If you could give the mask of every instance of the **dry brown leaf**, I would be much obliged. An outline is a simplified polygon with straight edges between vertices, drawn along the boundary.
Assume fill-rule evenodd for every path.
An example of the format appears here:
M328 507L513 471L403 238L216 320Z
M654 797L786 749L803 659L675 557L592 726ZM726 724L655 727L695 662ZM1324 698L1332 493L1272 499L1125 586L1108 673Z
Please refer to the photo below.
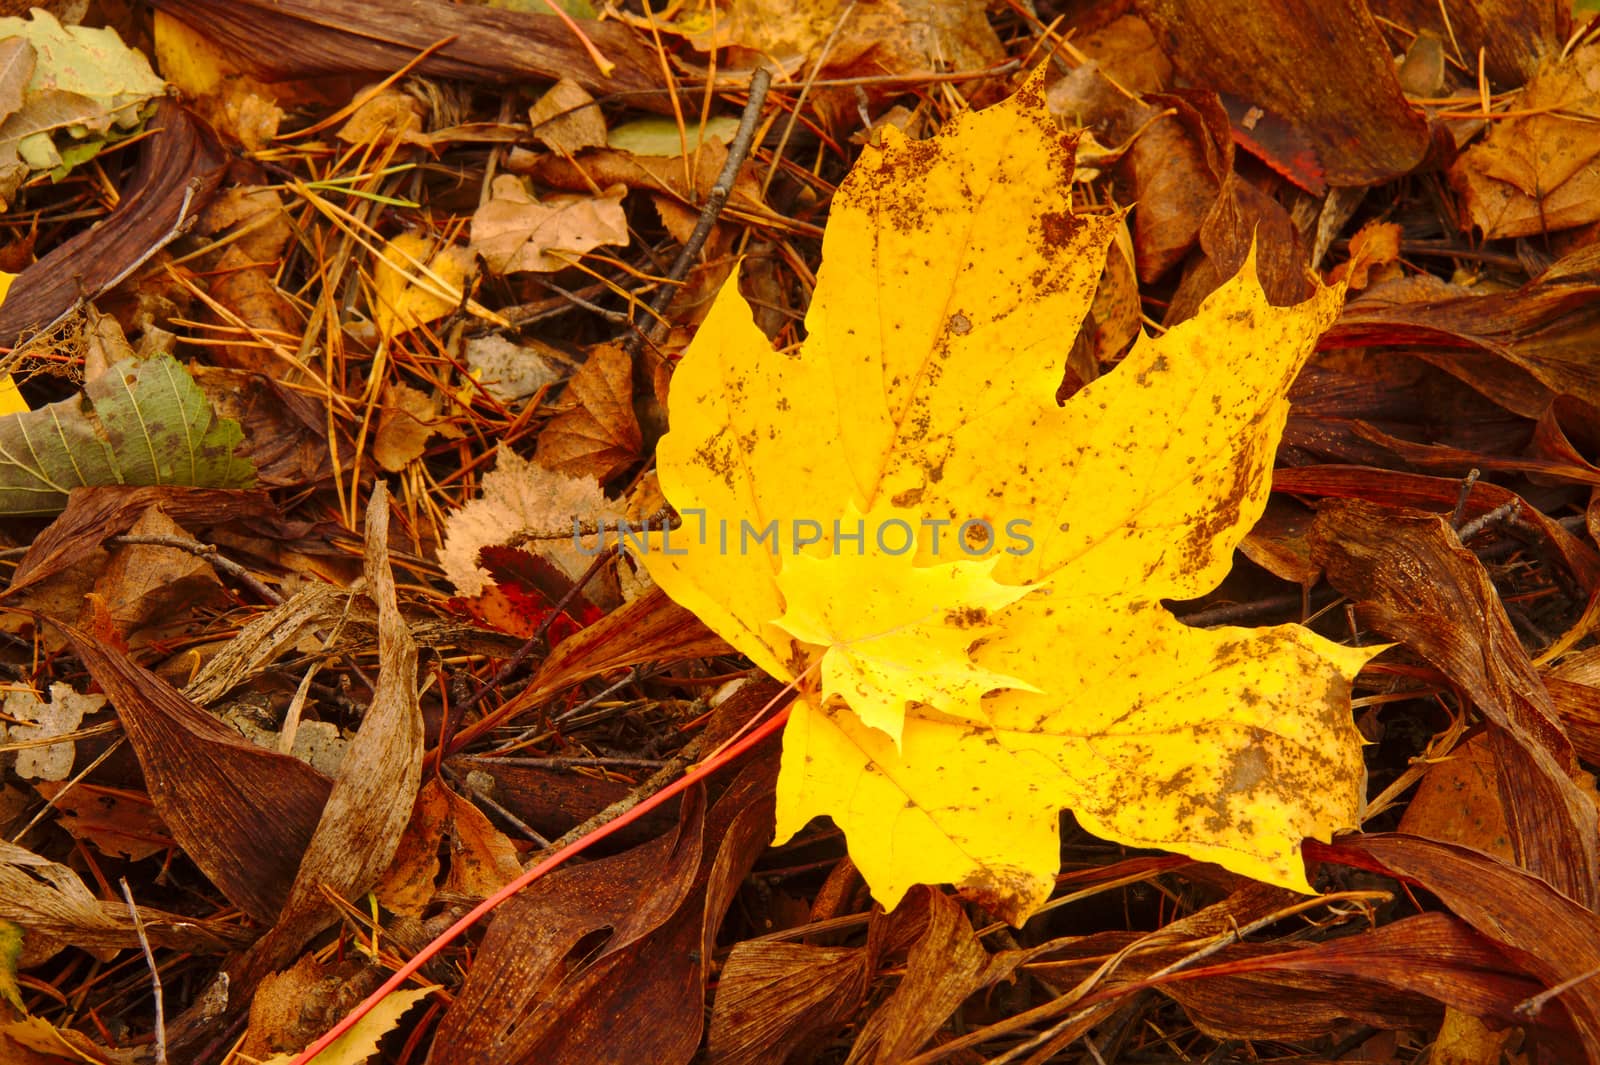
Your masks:
M530 548L557 565L574 580L583 575L599 549L598 535L584 535L579 546L574 534L575 521L591 530L601 523L615 523L622 515L622 504L607 500L598 482L592 478L571 476L523 459L507 448L499 449L495 469L484 477L479 497L449 516L439 562L460 595L473 596L483 591L490 574L477 564L480 548L528 540Z
M365 100L337 132L337 138L348 144L359 145L392 143L429 147L433 145L433 138L423 131L424 111L422 103L414 96L392 87L376 93Z
M591 96L571 78L561 78L529 110L529 119L535 137L552 150L572 154L584 149L605 147L607 133L605 119Z
M1379 872L1419 885L1436 895L1442 904L1481 935L1506 950L1518 966L1547 988L1564 987L1558 1002L1570 1016L1585 1057L1590 1063L1600 1062L1600 987L1582 976L1600 969L1600 917L1539 877L1463 846L1398 834L1369 834L1348 837L1332 845L1307 843L1308 855Z
M147 796L138 793L81 782L71 786L64 783L39 782L34 786L62 816L58 824L75 838L90 844L104 855L138 861L176 845Z
M555 416L540 433L534 460L547 468L578 477L592 477L603 484L637 461L643 440L633 406L633 365L620 344L606 344L595 347L568 385L565 398L577 404Z
M39 581L59 573L94 554L106 539L124 532L151 506L159 506L168 516L181 525L197 527L240 520L259 520L277 513L266 493L256 491L182 488L168 486L132 488L107 486L74 490L63 513L34 540L0 599L8 598Z
M138 940L131 915L124 901L100 901L74 871L15 845L0 840L0 918L17 923L27 931L21 964L25 967L47 959L65 944L96 951L137 946ZM248 933L231 922L201 920L139 907L149 937L154 945L204 953L224 953L248 941Z
M270 610L254 618L212 658L206 662L184 690L185 696L202 705L209 705L235 687L264 671L283 654L292 650L316 650L322 641L309 639L311 632L318 627L336 622L348 598L348 593L330 585L312 584Z
M1522 84L1546 57L1558 54L1573 32L1573 13L1582 11L1576 5L1542 0L1474 0L1470 3L1441 5L1437 0L1370 0L1368 5L1374 16L1391 21L1406 31L1422 31L1447 45L1453 57L1459 55L1475 59L1482 52L1487 76L1494 85L1506 86Z
M1219 0L1142 0L1139 12L1150 22L1178 73L1194 84L1226 92L1283 117L1307 136L1321 157L1329 184L1339 186L1372 185L1410 173L1423 159L1430 141L1425 117L1406 100L1398 84L1389 49L1375 20L1364 5L1328 4L1312 0L1286 0L1240 8Z
M872 974L872 955L865 947L828 947L753 938L735 944L722 968L712 1008L708 1039L708 1065L758 1065L795 1060L808 1060L863 1006Z
M1516 862L1497 785L1498 772L1493 744L1481 733L1462 742L1445 758L1431 763L1401 817L1399 830L1405 833L1462 844L1510 863Z
M383 469L396 473L423 455L428 441L435 435L450 428L439 420L440 403L437 397L407 385L385 382L382 389L372 452L374 458Z
M213 363L290 379L304 376L293 372L298 368L292 361L292 351L303 328L303 321L287 298L275 284L271 273L237 243L226 249L211 272L208 292L225 314L207 307L207 319L227 331L224 336L233 342L239 339L239 325L244 325L256 343L215 343L206 345Z
M419 916L434 898L440 866L439 853L449 815L449 805L437 780L429 779L418 792L410 818L399 840L394 856L373 887L373 892L385 908L400 915Z
M1593 123L1600 117L1600 46L1589 44L1561 58L1546 61L1511 104L1518 113L1493 125L1484 141L1469 148L1450 169L1449 176L1471 219L1487 239L1525 236L1584 225L1600 219L1600 169L1593 164L1600 155L1600 142L1592 134Z
M620 184L630 189L645 189L669 196L698 213L727 160L727 149L720 141L708 140L694 153L692 170L687 174L682 157L638 156L625 151L602 149L587 152L579 159L568 159L548 153L537 154L514 150L507 159L507 170L530 175L538 184L579 194ZM728 202L728 209L764 214L759 182L748 163L738 171Z
M364 565L367 593L378 608L378 670L371 701L349 746L277 922L238 965L238 982L244 995L267 973L280 968L301 949L307 939L339 918L323 894L330 891L349 899L368 891L395 854L421 782L423 730L417 683L417 648L399 611L389 556L389 496L381 479L376 485L366 511Z
M680 830L622 854L557 870L502 905L453 1004L441 1020L427 1061L433 1065L469 1060L484 1065L507 1065L530 1060L604 1062L685 1062L697 1043L701 1002L697 988L664 972L667 957L641 958L656 934L690 898L702 859L703 799L695 790ZM606 1017L578 1015L583 998L601 991L608 980L622 994L614 1005L629 1012ZM596 948L567 963L578 943L596 932L606 933ZM680 1023L691 1015L696 1023L691 1037L685 1040ZM555 1047L582 1048L564 1058ZM642 993L640 981L648 981L649 993ZM679 950L677 969L687 952Z
M240 185L221 190L203 214L196 228L199 234L214 236L227 235L231 240L229 247L239 247L250 262L268 262L277 259L294 234L283 205L282 194L272 188Z
M679 830L622 854L554 872L502 906L454 1003L441 1021L428 1061L437 1065L466 1061L491 1065L509 1065L534 1060L627 1065L637 1062L688 1063L700 1043L706 978L722 918L756 858L771 837L776 750L770 743L761 756L748 764L708 814L698 787L684 797ZM599 933L592 948L575 957L577 945Z
M1375 270L1394 264L1400 258L1402 231L1398 224L1374 221L1366 224L1350 239L1350 259L1330 272L1329 279L1331 284L1343 280L1347 281L1349 289L1357 291L1368 287L1370 274Z
M187 700L159 678L77 629L64 629L73 648L116 709L140 763L152 801L183 850L230 901L259 921L271 922L281 908L329 792L329 779L297 759L268 751L246 741Z
M1442 517L1421 512L1380 507L1356 500L1322 504L1311 535L1315 559L1323 566L1330 584L1358 602L1358 616L1370 627L1401 640L1433 664L1466 693L1488 721L1512 847L1520 865L1573 898L1591 904L1600 898L1597 882L1596 806L1591 792L1574 779L1583 775L1551 699L1521 644L1479 559L1464 547Z
M521 271L554 272L567 268L582 254L602 245L627 246L630 237L621 203L627 189L619 185L610 186L602 195L534 197L518 177L502 174L493 180L491 199L474 213L471 226L471 248L483 257L491 273L502 274Z
M130 544L114 548L108 564L94 585L115 625L126 638L148 625L170 623L175 616L188 623L184 610L214 606L227 600L227 593L211 564L188 551L148 544ZM129 530L129 535L166 537L191 542L194 537L154 505L143 512Z
M250 1003L248 1029L236 1055L251 1061L276 1053L293 1053L306 1046L372 990L381 978L381 971L363 956L349 956L325 962L314 953L307 953L284 971L265 977Z
M738 0L713 6L706 0L701 0L679 16L672 27L701 51L733 46L773 58L789 69L808 57L821 63L818 73L830 78L849 73L891 75L943 69L978 70L1004 62L1004 49L987 19L982 0L889 0L865 5L839 0L800 4L774 0Z
M486 898L522 873L516 850L508 837L493 826L485 814L474 804L451 789L440 785L448 805L450 834L452 842L451 858L444 890L456 896L475 898Z
M231 58L278 82L330 74L366 73L384 78L405 67L425 76L497 84L552 80L566 75L601 93L640 91L648 101L660 87L658 57L631 29L611 22L589 22L585 34L616 67L607 74L601 73L563 17L425 0L160 0L158 7L198 27Z
M980 990L1008 977L1025 956L1020 950L991 954L976 937L961 905L936 889L918 886L895 912L896 918L925 921L925 928L910 948L902 982L859 1031L846 1065L888 1064L908 1060L922 1048L963 1001Z

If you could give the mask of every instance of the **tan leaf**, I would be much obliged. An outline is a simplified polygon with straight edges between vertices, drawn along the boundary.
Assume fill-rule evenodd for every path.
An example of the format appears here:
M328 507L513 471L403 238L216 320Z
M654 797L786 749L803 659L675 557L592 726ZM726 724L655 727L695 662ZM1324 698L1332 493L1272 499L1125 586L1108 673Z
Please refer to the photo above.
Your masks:
M474 213L471 228L471 247L482 256L493 274L520 272L554 272L566 268L582 254L602 245L627 246L630 237L621 204L626 188L612 185L602 195L552 196L541 201L533 196L520 179L512 175L499 175L492 184L492 198Z

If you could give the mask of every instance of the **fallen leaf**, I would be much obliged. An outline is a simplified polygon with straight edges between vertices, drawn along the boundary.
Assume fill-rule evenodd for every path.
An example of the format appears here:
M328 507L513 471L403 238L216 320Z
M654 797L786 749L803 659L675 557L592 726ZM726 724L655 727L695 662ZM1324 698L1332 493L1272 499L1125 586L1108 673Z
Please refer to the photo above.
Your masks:
M1328 184L1338 186L1377 184L1408 173L1422 161L1429 143L1426 119L1405 98L1398 83L1388 47L1374 18L1364 6L1320 4L1312 0L1288 0L1237 11L1213 0L1150 0L1140 4L1140 13L1150 22L1176 70L1193 84L1227 92L1284 117L1308 136L1325 166Z
M0 512L13 515L54 514L61 511L72 488L100 485L176 485L229 488L248 487L254 480L252 467L235 453L243 437L237 423L217 417L187 372L169 355L143 362L124 362L87 384L81 398L71 398L31 411L0 418Z
M1468 148L1448 172L1470 218L1487 239L1533 235L1584 225L1600 219L1600 178L1595 164L1600 148L1588 134L1589 127L1600 115L1600 47L1587 45L1545 62L1512 101L1516 114L1492 125L1485 140Z
M1514 961L1548 988L1563 987L1563 994L1544 1009L1564 1007L1577 1031L1580 1043L1590 1063L1600 1062L1600 989L1584 976L1600 968L1600 917L1535 875L1462 846L1396 834L1368 834L1342 839L1335 845L1308 844L1308 857L1380 872L1423 887L1482 936L1502 946Z
M814 1053L858 1011L866 997L872 973L873 954L863 947L829 947L756 938L735 943L722 968L709 1022L707 1059L710 1065L765 1065L772 1062L815 1060Z
M568 268L579 256L601 245L626 246L630 239L621 201L627 190L615 184L600 195L534 197L518 177L504 173L493 180L491 198L474 213L471 225L471 248L483 257L491 274L505 274L519 271L554 272Z
M551 149L570 154L589 148L604 147L607 141L607 129L604 117L591 96L580 85L568 78L561 78L529 108L529 121L535 137Z
M775 752L769 744L765 756L747 764L708 813L699 788L685 795L677 831L621 854L552 873L502 905L453 1004L441 1020L428 1060L439 1065L459 1061L503 1065L535 1060L595 1063L688 1065L701 1040L706 979L722 919L771 833ZM736 724L753 708L746 705Z
M364 1065L376 1053L383 1038L398 1025L404 1014L429 995L440 989L437 984L425 987L397 990L386 996L345 1033L311 1059L314 1065ZM259 1065L289 1065L299 1055L286 1053L263 1059Z
M1136 344L1117 369L1056 406L1064 344L1088 309L1117 218L1071 215L1072 140L1057 130L1033 82L1007 103L954 119L934 141L909 143L886 129L883 148L869 148L835 197L802 353L774 354L733 285L726 286L671 382L671 431L657 448L661 488L687 522L674 536L656 533L641 558L658 584L778 680L802 679L831 653L869 656L870 626L811 614L802 640L779 625L802 586L824 580L893 625L951 626L965 633L969 660L952 687L916 681L886 657L872 711L880 727L904 720L900 739L861 720L863 693L805 681L786 730L777 837L787 839L819 813L834 817L877 900L892 908L914 883L954 882L1017 922L1048 898L1059 862L1058 809L1068 807L1088 831L1135 846L1170 849L1307 892L1300 842L1357 823L1365 771L1347 700L1352 677L1375 651L1343 648L1300 628L1190 630L1159 604L1207 592L1230 570L1234 548L1263 509L1288 386L1340 302L1334 289L1289 309L1268 306L1249 268L1207 299L1192 322ZM934 609L912 589L957 573L961 594Z
M34 59L19 106L0 121L0 193L8 201L27 173L56 170L66 160L84 161L110 139L123 137L140 122L146 104L166 90L163 81L154 74L145 55L123 43L113 28L61 24L49 11L36 7L28 18L0 17L0 40L23 38L32 48Z
M575 477L592 478L604 484L638 461L643 441L633 403L633 362L620 345L608 344L595 347L570 381L563 398L577 405L554 416L540 433L534 459L543 466Z
M481 593L490 575L478 562L478 552L485 546L510 544L524 540L573 578L581 577L601 548L599 532L575 533L579 525L591 528L621 519L621 505L606 500L598 481L590 477L572 476L526 460L503 446L497 453L496 468L484 476L479 497L454 512L448 519L439 561L448 579L464 597Z
M11 583L0 598L11 597L93 558L107 539L127 531L151 506L158 506L177 523L198 528L232 522L259 522L277 513L275 507L264 493L217 489L107 486L75 490L63 512L36 538L13 575Z
M129 544L113 549L109 562L97 580L95 590L104 599L110 618L125 639L151 623L161 625L181 616L184 609L211 606L227 601L227 594L210 563L189 551L153 544ZM193 537L156 506L140 515L128 532L133 535L171 538L178 541L193 541Z
M1441 516L1352 501L1324 503L1312 531L1313 552L1334 588L1356 600L1363 623L1407 644L1460 686L1492 726L1489 732L1513 850L1519 864L1569 896L1590 905L1600 900L1600 842L1595 833L1597 814L1591 791L1578 783L1584 776L1552 702L1520 641L1480 560L1461 543Z
M610 130L605 138L605 146L639 156L657 156L673 158L695 153L706 141L715 140L725 145L732 142L740 122L730 116L718 116L703 123L693 122L683 125L669 118L644 118L620 125Z
M373 456L382 468L391 472L398 472L422 456L430 439L447 427L439 419L439 402L436 397L408 385L385 382L382 388L372 449Z
M74 870L18 846L0 841L0 920L20 925L25 931L22 960L24 967L47 959L67 943L90 950L136 948L139 941L134 921L124 900L98 900ZM249 933L231 921L197 919L140 906L138 911L153 945L216 955L237 948L249 940Z
M389 241L385 246L374 280L373 317L382 338L388 339L439 319L463 307L471 293L464 290L473 268L473 257L468 249L453 245L438 248L433 241L419 233L405 233Z
M934 890L923 888L908 903L907 917L920 920L924 926L908 952L904 976L892 994L875 1010L856 1038L846 1065L905 1061L915 1055L968 997L1009 977L1024 958L1022 950L990 952L976 936L960 903Z
M27 745L16 751L14 770L19 777L29 780L64 781L71 773L75 756L75 744L70 740L38 746L36 741L52 739L77 730L84 716L98 712L106 703L106 696L78 694L67 684L57 683L50 687L50 700L45 702L29 690L12 691L5 696L2 713L13 722L9 727L0 722L0 741L10 745Z
M566 376L566 357L556 359L556 350L536 339L525 339L515 342L497 334L469 338L465 342L465 362L475 381L494 398L506 404L512 404L532 397L545 387L556 384ZM470 396L473 390L470 385L464 387L465 396Z
M366 98L335 135L344 143L356 145L398 144L431 147L433 140L424 130L424 105L414 96L391 87Z
M629 28L610 22L593 21L584 32L616 67L602 75L563 19L551 14L531 14L423 0L367 0L160 0L158 7L203 30L224 54L277 82L331 74L362 73L384 78L405 67L425 76L472 82L544 82L568 76L599 93L652 92L659 88L658 54Z
M146 795L80 781L72 785L40 782L34 786L61 814L60 826L77 839L90 843L102 854L137 861L177 845Z
M1430 36L1449 43L1452 55L1475 57L1483 54L1486 74L1494 85L1509 86L1524 83L1544 58L1559 54L1573 32L1573 15L1583 10L1575 5L1529 0L1481 0L1442 9L1436 0L1377 0L1369 6L1374 15L1404 27L1404 32L1426 31L1418 36Z
M817 75L835 78L847 73L902 74L936 69L977 70L1003 63L1004 49L985 16L984 4L971 0L888 0L867 5L834 0L797 4L774 0L737 0L713 5L709 0L701 0L686 7L666 29L685 35L696 49L704 51L733 46L770 57L791 70L806 58L818 62Z
M74 628L65 631L75 652L110 699L138 757L153 803L182 849L230 901L259 921L271 922L281 907L328 795L329 780L299 760L262 749L246 741L187 700L158 677Z

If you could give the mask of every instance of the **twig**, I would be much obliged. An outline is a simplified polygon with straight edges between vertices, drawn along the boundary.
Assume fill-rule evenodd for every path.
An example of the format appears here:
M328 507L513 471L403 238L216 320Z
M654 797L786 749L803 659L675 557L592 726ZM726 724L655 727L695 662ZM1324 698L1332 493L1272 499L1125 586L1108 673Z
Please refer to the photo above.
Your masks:
M470 798L485 805L536 844L547 849L551 846L550 841L471 782L467 775L459 773L448 765L441 765L442 774L453 784L468 794Z
M1459 528L1465 514L1465 510L1470 497L1471 491L1480 476L1480 471L1476 468L1472 468L1462 482L1457 501L1452 513L1449 524L1454 528Z
M646 342L654 343L660 336L666 310L677 291L677 286L686 276L699 255L732 191L738 172L750 150L761 111L771 80L771 72L763 67L755 71L751 78L748 98L737 133L730 145L726 163L711 189L696 225L649 307L650 317L625 341L624 350L630 359L636 356Z
M242 566L223 556L216 546L181 537L167 535L123 534L108 538L106 542L113 545L143 545L165 547L187 552L203 559L215 568L230 575L271 604L280 605L283 601L283 597L261 582Z
M158 967L145 931L144 923L133 898L127 879L123 877L118 880L132 918L137 938L142 949L150 971L153 985L155 1019L154 1054L157 1065L166 1065L167 1061L163 990Z
M1520 511L1521 499L1515 499L1482 515L1473 521L1457 529L1458 538L1463 544L1493 525L1515 519Z

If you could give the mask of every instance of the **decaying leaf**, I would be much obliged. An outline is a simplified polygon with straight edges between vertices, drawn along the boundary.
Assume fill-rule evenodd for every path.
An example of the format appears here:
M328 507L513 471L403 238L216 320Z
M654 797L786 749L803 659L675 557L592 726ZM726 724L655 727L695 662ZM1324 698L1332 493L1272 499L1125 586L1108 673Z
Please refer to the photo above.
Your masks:
M1450 170L1450 180L1459 192L1471 223L1481 229L1486 239L1531 235L1583 225L1600 219L1600 181L1594 164L1600 149L1589 131L1600 111L1600 47L1590 44L1561 57L1548 59L1516 97L1516 114L1493 124L1485 140L1469 148Z
M51 686L49 702L44 702L30 691L13 691L4 696L3 713L9 720L32 724L13 724L8 728L0 722L0 741L10 745L27 744L17 751L15 771L21 778L51 781L63 780L71 773L76 749L71 740L37 746L38 741L51 739L76 730L85 715L97 712L106 702L104 695L86 695L75 692L69 685L58 683Z
M619 345L602 345L595 348L568 384L565 398L577 405L553 417L540 434L536 458L542 466L578 477L592 477L603 484L638 460L642 437L632 401L633 387L633 362Z
M582 254L602 245L626 246L630 238L621 201L627 189L615 184L599 195L557 196L536 199L515 175L500 175L492 183L492 197L473 214L471 248L482 255L491 273L500 274L522 271L553 272L565 269Z
M165 355L145 362L123 361L85 386L84 395L0 419L0 512L14 515L53 514L62 510L73 487L98 485L179 485L226 488L250 487L255 477L249 463L235 454L243 436L237 422L220 418L178 361Z
M882 148L870 148L835 197L802 353L775 354L732 285L726 286L671 382L671 430L658 447L661 487L686 524L653 540L643 559L659 585L774 676L803 685L788 725L777 805L780 840L826 813L846 832L852 857L882 904L893 907L914 883L956 882L1019 921L1047 899L1058 866L1057 811L1068 806L1091 832L1133 845L1171 849L1306 892L1300 842L1357 823L1364 770L1347 700L1351 679L1373 652L1339 647L1301 628L1191 630L1160 604L1210 591L1230 569L1233 550L1264 507L1289 384L1340 303L1335 289L1288 309L1268 306L1248 266L1159 341L1141 337L1117 369L1056 406L1065 345L1090 303L1116 219L1070 213L1073 142L1050 120L1035 81L1003 105L957 118L932 142L909 143L887 129ZM945 675L928 674L928 656L896 637L914 627L941 635ZM825 588L847 596L854 611L829 610ZM921 589L948 580L947 598Z
M155 75L143 54L126 46L111 27L64 26L45 9L35 8L29 18L0 18L0 41L21 40L26 47L12 51L10 70L21 75L23 87L18 105L0 117L0 197L8 201L27 174L66 169L93 156L106 142L138 125L144 106L166 89L161 79Z
M481 593L490 574L478 564L478 552L484 546L514 543L524 540L574 578L581 576L600 549L599 538L592 528L581 537L575 536L575 523L616 522L621 516L621 505L606 500L598 482L591 477L571 476L522 459L505 447L498 451L495 469L483 478L481 496L455 512L448 521L440 559L441 566L460 594L469 596Z
M529 110L529 121L536 137L543 143L554 150L570 154L584 149L605 146L607 139L605 118L591 96L580 85L568 78L561 78Z
M380 1041L398 1024L403 1015L423 999L440 988L436 985L426 987L397 990L389 995L345 1034L316 1055L315 1061L320 1065L360 1065L371 1060L378 1049ZM285 1053L264 1059L260 1065L290 1065L297 1055Z

